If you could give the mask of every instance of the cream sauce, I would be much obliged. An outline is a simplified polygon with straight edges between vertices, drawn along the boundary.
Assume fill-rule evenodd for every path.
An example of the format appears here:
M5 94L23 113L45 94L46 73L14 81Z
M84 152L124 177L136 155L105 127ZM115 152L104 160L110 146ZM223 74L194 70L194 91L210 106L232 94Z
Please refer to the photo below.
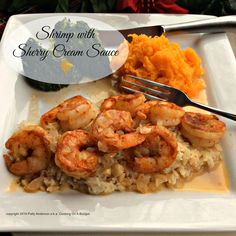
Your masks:
M7 187L6 191L9 192L16 192L18 190L18 186L17 181L15 178L14 181L13 179Z
M39 109L39 100L38 95L33 93L30 100L28 113L27 122L31 123L36 124L38 123L40 118Z
M106 98L113 95L117 93L112 86L111 82L112 81L106 78L105 79L101 79L97 81L81 84L71 85L60 90L56 92L49 92L35 91L33 95L38 97L41 102L46 105L52 108L65 100L71 97L78 95L86 96L91 102L97 104Z
M230 183L226 167L224 163L224 161L222 161L217 168L211 171L195 177L190 181L186 182L180 189L175 189L178 191L184 191L205 192L228 192L229 190ZM199 93L198 97L197 97L193 99L198 102L206 105L208 104L207 99L206 91L204 90ZM184 108L185 111L202 113L209 114L209 112L193 107L189 106Z
M51 92L47 93L37 91L35 95L32 96L31 107L37 107L35 110L32 108L34 114L30 115L30 110L29 115L30 120L35 120L38 115L37 110L38 110L37 98L41 100L48 105L52 107L62 102L66 99L79 94L86 95L91 101L93 103L99 106L102 101L106 98L113 95L117 94L117 91L113 88L111 84L111 80L107 79L102 79L97 81L83 84L76 85L72 85L57 92L55 97L55 92ZM216 169L198 176L187 182L180 188L176 189L176 191L184 191L207 192L229 192L229 180L224 162L222 162ZM195 101L205 104L207 104L207 96L205 90L200 93L198 97L194 98ZM198 108L188 106L183 109L186 111L198 112L205 113L210 113ZM9 188L11 190L15 190L17 183L12 183Z
M183 191L202 192L213 192L220 193L229 192L229 180L226 168L224 162L222 161L217 168L211 171L195 177L190 181L186 182L181 188L175 190L179 191Z

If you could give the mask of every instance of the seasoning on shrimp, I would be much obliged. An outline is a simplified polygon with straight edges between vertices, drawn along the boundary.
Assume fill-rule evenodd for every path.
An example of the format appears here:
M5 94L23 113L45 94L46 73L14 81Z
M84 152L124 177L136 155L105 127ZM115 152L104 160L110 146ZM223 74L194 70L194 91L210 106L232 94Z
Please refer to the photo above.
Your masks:
M126 111L112 110L108 110L100 113L93 123L92 126L92 134L97 143L99 150L106 152L113 152L118 151L132 147L137 145L143 142L146 136L138 132L133 129L133 121L130 113Z
M159 101L155 107L154 105L150 111L150 117L152 124L156 124L165 126L169 127L170 126L176 126L181 123L181 119L185 113L185 112L182 108L178 106L173 103Z
M53 108L49 111L42 115L40 122L41 122L42 127L47 128L47 125L51 123L58 122L60 125L63 131L74 130L79 128L83 128L85 127L95 118L96 114L95 110L91 102L85 98L81 96L76 96L71 98L64 101L64 102Z
M110 98L105 99L101 105L100 109L101 111L114 109L117 110L121 110L130 112L132 116L134 115L137 108L138 106L143 105L146 99L145 96L141 93L135 93L133 94L126 94L114 96L108 97Z
M10 153L4 155L5 163L9 171L15 175L20 176L18 182L27 192L43 191L50 192L61 191L68 188L91 194L107 194L117 191L137 191L143 193L159 191L161 186L166 186L172 188L178 187L180 183L197 175L203 170L209 171L217 166L222 160L222 150L219 143L220 139L225 133L225 124L213 115L206 115L197 113L185 112L182 108L171 103L159 101L145 101L145 97L140 93L126 95L124 94L105 99L102 104L99 115L91 122L94 116L92 104L80 95L67 100L42 116L41 125L47 129L37 126L26 126L11 136L5 144ZM70 132L66 129L75 129Z
M39 172L47 168L51 156L50 143L50 139L46 131L42 128L38 126L29 126L13 134L8 140L5 145L9 151L9 155L7 154L4 155L5 162L8 169L11 173L17 176L22 176L34 174Z
M203 147L210 147L219 142L219 139L224 136L225 130L225 126L224 122L218 120L218 119L215 115L199 114L201 113L186 112L181 122L181 132L183 136L187 138L190 142L196 146Z
M97 161L98 158L95 152L88 149L90 147L94 145L93 141L89 133L83 130L76 130L72 131L68 131L63 134L58 143L56 152L55 157L55 162L57 166L61 168L63 172L70 176L77 178L84 178L89 176L96 171Z
M161 172L165 169L169 167L175 161L177 154L177 142L175 138L171 132L166 128L162 126L156 125L158 126L145 126L140 128L140 132L145 134L146 138L144 142L140 145L134 148L134 153L135 157L134 158L133 167L134 171L141 173L150 173Z
M185 112L182 108L172 103L160 101L149 101L137 107L136 112L136 118L139 119L144 120L148 119L153 125L161 125L169 127L172 126L176 126L181 123L181 118L182 118Z
M143 104L142 104L136 108L135 115L136 118L139 119L144 120L149 119L150 122L150 112L152 108L153 107L157 105L158 103L158 101L148 101Z

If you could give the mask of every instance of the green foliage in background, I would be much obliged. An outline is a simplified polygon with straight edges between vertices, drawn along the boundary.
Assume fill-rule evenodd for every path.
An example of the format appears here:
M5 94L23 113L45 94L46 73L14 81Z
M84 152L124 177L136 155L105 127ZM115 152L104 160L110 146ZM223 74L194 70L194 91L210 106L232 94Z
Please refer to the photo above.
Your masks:
M33 11L38 12L90 12L99 13L114 12L116 5L116 0L71 0L73 1L65 0L0 0L0 12L4 12L8 14L14 14L21 13Z
M177 0L178 1L176 3L180 6L186 9L188 9L190 14L203 14L219 16L230 15L236 14L236 0Z
M14 14L21 13L29 11L34 11L35 8L42 9L42 11L55 11L55 10L60 4L60 2L63 2L63 6L67 1L53 0L29 0L1 0L0 3L0 11L9 14Z
M116 7L119 0L0 0L0 11L10 15L22 13L43 12L80 12L103 13L116 12ZM236 14L236 0L177 0L175 3L182 7L189 10L189 13L194 14L206 14L219 16ZM160 1L162 0L155 0ZM135 1L131 0L129 1Z
M86 1L81 1L81 4L77 10L79 11L77 12L90 12L99 13L114 12L115 10L116 4L116 0L107 0L103 1L99 0L88 0Z

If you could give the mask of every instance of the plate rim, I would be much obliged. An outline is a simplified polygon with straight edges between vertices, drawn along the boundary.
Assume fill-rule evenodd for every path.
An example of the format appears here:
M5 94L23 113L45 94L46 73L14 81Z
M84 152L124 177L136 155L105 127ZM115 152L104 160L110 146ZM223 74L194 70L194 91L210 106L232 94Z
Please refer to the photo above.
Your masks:
M118 226L111 226L113 225L97 227L99 226L83 226L73 227L73 229L69 229L68 230L69 226L60 225L60 232L212 232L227 231L231 232L236 230L236 222L234 227L229 227L219 230L220 226L216 227L206 227L201 230L199 227L192 227L188 228L174 227L169 228L161 227L149 227L151 226L144 227L130 226L132 227L123 229L122 225ZM40 226L36 227L35 226L31 227L23 227L25 226L19 227L20 226L15 227L7 226L5 227L0 225L0 232L12 231L13 232L42 232L55 232L57 229L48 226L43 229ZM32 16L37 17L54 16L55 14L47 13L49 14L35 14L15 15L11 16L4 31L1 42L3 41L9 26L14 19L19 18L29 18ZM188 18L194 17L198 18L205 19L216 16L204 15L181 15L171 14L167 16L166 14L153 14L157 16L173 17L188 16ZM59 13L56 15L89 15L86 13ZM104 14L106 15L118 15L120 14ZM99 13L95 15L105 15L100 13ZM228 40L227 35L224 40ZM139 14L142 15L148 15L146 14ZM127 15L126 13L121 15ZM1 198L1 191L0 196Z

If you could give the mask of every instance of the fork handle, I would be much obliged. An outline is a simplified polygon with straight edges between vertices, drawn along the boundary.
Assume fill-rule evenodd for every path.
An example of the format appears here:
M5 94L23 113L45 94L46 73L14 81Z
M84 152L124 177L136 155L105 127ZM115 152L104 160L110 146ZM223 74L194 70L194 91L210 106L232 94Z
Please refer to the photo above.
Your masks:
M231 113L225 112L221 110L207 106L196 102L194 102L190 100L188 105L189 105L203 109L208 111L219 115L235 121L236 121L236 115Z

